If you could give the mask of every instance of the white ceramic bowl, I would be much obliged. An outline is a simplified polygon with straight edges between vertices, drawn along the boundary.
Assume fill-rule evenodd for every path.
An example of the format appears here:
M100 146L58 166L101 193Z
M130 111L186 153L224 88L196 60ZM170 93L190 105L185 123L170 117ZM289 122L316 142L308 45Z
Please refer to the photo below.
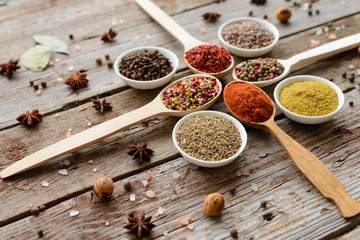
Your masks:
M175 146L180 153L185 159L191 163L204 167L220 167L230 163L236 159L241 153L244 149L246 145L247 141L247 134L245 129L241 123L235 118L227 114L221 112L215 111L199 111L187 115L179 120L175 126L172 133L172 138ZM184 121L197 115L212 115L219 116L223 117L232 121L239 132L242 142L240 149L236 153L236 154L229 158L223 160L217 161L206 161L195 158L189 155L180 148L177 142L176 135L178 131L184 122Z
M240 18L232 19L226 22L221 25L218 31L218 38L219 38L222 45L226 50L238 56L250 58L261 56L267 53L272 50L272 49L277 43L279 39L279 32L277 28L272 24L269 22L265 20L260 19L251 17L244 17ZM236 23L242 22L245 21L251 21L259 23L262 27L266 28L274 34L274 41L269 45L265 47L257 49L246 49L237 47L230 44L223 39L222 35L223 29L229 25Z
M164 48L158 47L147 46L143 47L140 47L129 50L120 55L116 60L114 65L114 69L116 73L121 79L125 81L126 84L134 88L141 89L152 89L160 87L164 85L170 81L173 78L176 71L178 67L179 61L176 55L172 52L171 51ZM150 51L148 52L153 52L157 50L163 55L170 60L171 63L173 68L172 72L167 75L166 76L159 79L147 81L143 81L135 80L128 78L122 75L119 71L119 65L123 58L130 55L140 52L144 52L146 50Z
M335 116L339 111L342 107L344 103L344 95L341 89L337 85L330 81L326 79L320 77L309 75L297 75L299 76L290 77L284 80L277 85L274 91L274 98L276 103L287 117L297 122L305 124L317 124L325 122L329 120ZM306 116L297 114L290 111L285 108L280 104L279 97L280 92L282 88L287 86L295 82L299 82L300 81L315 81L325 83L335 90L338 96L339 103L337 109L331 113L326 115L318 116Z

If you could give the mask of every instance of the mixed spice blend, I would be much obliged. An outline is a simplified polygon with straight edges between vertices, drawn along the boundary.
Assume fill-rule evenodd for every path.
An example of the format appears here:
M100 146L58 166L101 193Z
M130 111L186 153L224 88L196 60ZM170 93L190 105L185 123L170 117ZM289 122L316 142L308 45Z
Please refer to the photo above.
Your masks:
M327 84L321 82L311 81L302 81L293 83L283 88L280 92L279 96L279 100L282 106L290 111L300 115L311 116L320 116L328 114L336 110L338 106L338 96L335 90Z
M180 148L189 155L195 158L206 161L218 161L232 157L240 149L242 141L238 130L232 121L221 116L209 115L203 114L205 115L198 115L188 119L183 123L176 135L177 142Z
M252 59L245 61L241 63L235 67L235 73L237 77L241 80L248 81L264 81L273 79L281 75L284 71L284 66L279 62L275 59L271 58L259 58L257 59Z
M220 88L215 78L211 77L203 76L197 76L184 79L178 82L174 87L170 88L163 92L164 97L162 99L163 104L168 108L172 110L186 110L195 108L205 104L210 101L214 98L219 94Z
M250 21L242 21L244 22L235 23L228 26L223 29L222 35L223 39L231 45L239 48L250 49L256 49L263 48L269 45L273 42L275 38L273 33L256 22Z

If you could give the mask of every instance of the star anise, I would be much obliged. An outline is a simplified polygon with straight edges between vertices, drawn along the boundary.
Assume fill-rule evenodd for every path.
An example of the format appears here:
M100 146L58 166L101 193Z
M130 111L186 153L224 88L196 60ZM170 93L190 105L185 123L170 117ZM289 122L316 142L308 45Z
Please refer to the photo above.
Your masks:
M12 59L6 64L7 63L3 64L0 64L0 73L2 74L6 73L7 80L8 78L9 80L12 76L14 71L15 72L17 69L22 68L16 64L18 64L18 61L13 61Z
M151 149L147 148L147 143L142 144L144 145L139 144L135 145L129 145L130 151L126 154L133 155L132 158L133 159L134 159L138 158L141 163L144 161L142 160L149 161L151 160L150 156L154 151Z
M113 38L116 38L114 37L118 34L116 32L111 29L110 28L108 32L105 32L105 34L103 34L101 40L105 42L112 42Z
M79 71L69 77L65 82L65 84L69 85L70 88L72 88L76 89L84 87L88 84L89 80L86 79L87 74L81 74Z
M142 237L143 235L147 235L151 233L151 229L156 226L154 224L150 222L152 217L153 216L147 217L145 217L144 211L140 217L139 217L136 212L131 212L133 213L129 213L128 222L124 227L130 230L130 232L135 233L139 236L137 237Z
M251 3L253 3L257 5L262 5L266 3L266 0L251 0Z
M27 127L30 127L35 125L39 122L40 122L43 116L44 115L40 114L38 110L33 110L31 113L28 111L27 110L25 114L22 114L15 119L20 122L23 125Z
M108 111L112 109L111 103L106 102L106 98L105 98L102 100L101 101L97 95L97 98L95 99L91 99L92 103L94 104L93 107L96 110L101 113L105 112L103 111Z
M208 13L203 14L204 21L205 20L210 22L214 22L222 15L215 13L210 12Z

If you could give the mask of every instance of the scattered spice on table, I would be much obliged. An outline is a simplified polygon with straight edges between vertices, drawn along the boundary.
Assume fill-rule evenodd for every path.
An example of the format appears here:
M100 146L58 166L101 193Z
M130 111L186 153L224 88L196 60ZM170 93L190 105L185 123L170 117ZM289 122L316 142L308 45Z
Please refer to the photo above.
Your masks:
M74 36L71 34L69 34L69 39L72 40L74 39Z
M282 4L281 7L276 10L276 18L281 22L286 22L290 19L291 15L292 15L291 10L290 8Z
M219 193L215 192L206 196L206 197L203 204L203 208L204 212L208 214L210 216L215 216L221 213L225 206L225 200L223 196Z
M152 216L146 217L144 212L143 212L140 217L136 212L133 212L128 214L128 220L127 218L128 223L124 226L124 228L129 229L130 232L133 233L137 234L138 237L142 237L144 235L148 235L151 233L151 229L156 226L151 222L151 220Z
M191 78L186 78L178 82L175 86L164 91L162 101L164 105L168 108L172 110L184 110L193 109L203 105L207 103L216 97L219 93L220 87L215 78L204 76L199 76Z
M47 82L45 81L41 81L41 86L44 88L48 87L47 86Z
M124 188L128 191L131 189L131 182L128 180L123 180L122 183Z
M213 12L209 12L202 15L202 16L204 20L211 22L215 22L221 15L217 13Z
M33 80L29 80L29 85L32 86L34 85L34 81Z
M101 39L102 41L111 43L116 36L117 34L116 32L111 29L113 28L110 28L108 32L104 31L106 32L102 35Z
M238 231L235 229L234 229L230 231L230 236L235 239L238 239Z
M39 88L39 86L35 84L36 85L33 85L34 90L37 91Z
M350 101L349 104L352 108L354 104L353 101Z
M142 144L133 145L129 145L130 151L126 154L132 155L132 159L134 159L138 158L140 163L141 163L144 161L149 161L151 160L150 155L155 151L151 150L153 149L147 148L147 143L143 143L145 144L140 145Z
M95 195L101 200L105 200L110 198L112 193L113 193L114 188L114 184L112 179L108 177L101 177L95 181L93 188Z
M224 28L222 34L223 39L231 45L239 48L250 49L257 49L265 47L271 44L274 40L274 34L269 30L258 23L253 21L244 21L232 24L231 24Z
M31 127L37 125L37 123L39 123L43 117L43 115L39 113L39 110L35 109L36 110L32 110L32 112L28 111L27 110L25 114L22 114L15 119L20 122L20 123L26 127Z
M96 57L95 60L97 64L98 65L102 65L102 58L100 57Z
M90 80L86 79L87 74L83 73L82 75L79 71L69 77L64 83L70 86L68 87L74 89L82 88L86 86L88 86L87 85L89 81Z
M279 62L275 59L271 58L259 58L257 59L252 59L245 61L241 63L235 67L235 73L237 77L241 80L248 81L264 81L273 79L281 75L284 71L284 66Z
M177 141L180 148L189 155L195 158L206 161L219 161L233 156L241 147L241 138L238 130L232 121L221 116L202 114L204 115L198 115L188 119L183 123L176 134Z
M239 82L234 82L226 87L224 91L224 99L227 106L236 116L248 122L263 122L268 120L272 115L274 111L274 106L269 96L268 96L260 89L251 84Z
M96 98L97 99L91 99L91 101L93 104L93 106L92 107L97 111L101 113L103 113L103 112L112 110L113 106L112 108L111 103L107 102L106 103L106 98L105 98L102 100L101 101L97 95Z
M106 60L109 60L110 58L109 54L106 54L105 57Z
M14 61L11 59L8 63L0 64L0 74L6 74L7 79L9 79L11 78L13 74L16 70L21 68L21 66L18 66L18 61Z
M232 58L230 53L226 51L223 47L219 47L215 45L202 45L194 48L186 52L185 53L185 58L188 64L189 64L194 68L199 71L209 73L216 73L221 72L225 70L229 67L232 62Z
M253 3L257 5L263 5L268 1L264 0L251 0L251 3Z
M320 116L328 114L336 110L338 106L338 97L336 91L327 84L325 83L313 81L299 81L291 84L281 89L279 96L279 100L282 106L288 110L292 112L300 115L311 116Z
M44 235L42 230L41 230L37 232L39 233L38 234L39 238L42 238Z
M146 81L154 80L162 78L166 76L173 71L173 66L169 59L162 54L158 50L154 51L150 51L146 50L144 52L140 52L124 57L121 61L119 65L119 72L124 76L133 80Z

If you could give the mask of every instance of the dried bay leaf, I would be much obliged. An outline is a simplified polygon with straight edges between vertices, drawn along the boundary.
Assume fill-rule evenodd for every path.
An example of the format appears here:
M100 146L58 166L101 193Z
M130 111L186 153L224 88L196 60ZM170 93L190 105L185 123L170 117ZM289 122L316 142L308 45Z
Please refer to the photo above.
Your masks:
M48 46L50 47L52 51L62 53L69 54L68 47L68 46L66 43L59 39L55 37L46 35L33 35L33 38L36 43L43 45Z
M50 60L51 54L51 48L47 46L37 45L29 49L21 56L20 61L21 64L28 69L36 72L41 71L47 66Z

